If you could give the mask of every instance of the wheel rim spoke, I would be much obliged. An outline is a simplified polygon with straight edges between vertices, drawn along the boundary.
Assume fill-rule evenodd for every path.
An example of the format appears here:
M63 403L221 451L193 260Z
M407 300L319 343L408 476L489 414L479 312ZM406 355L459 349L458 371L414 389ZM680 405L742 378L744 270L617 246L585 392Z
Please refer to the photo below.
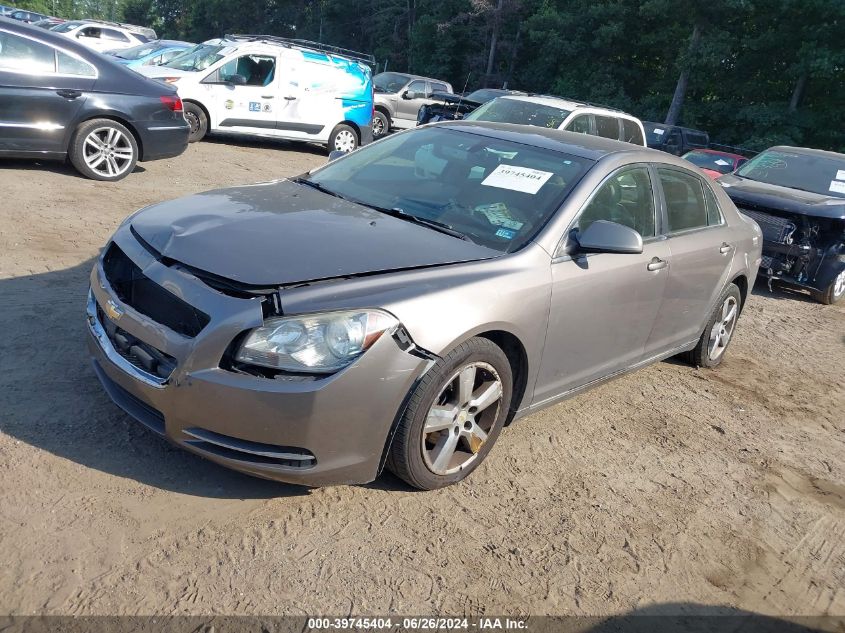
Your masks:
M433 451L434 457L433 464L433 468L438 471L444 471L448 469L454 455L458 442L459 436L451 432L442 434Z
M101 153L93 154L85 157L85 160L89 167L96 169L105 159L105 155Z
M726 317L725 317L723 321L726 326L732 322L736 315L736 305L732 306Z
M458 407L449 405L436 405L429 410L424 429L426 433L430 433L443 430L449 428L454 424L454 420L458 412Z
M472 398L473 391L476 375L476 369L473 365L462 370L458 377L458 404L462 406L470 402Z
M482 385L475 393L469 402L469 406L479 412L486 409L501 398L502 394L502 385L497 381L493 381Z

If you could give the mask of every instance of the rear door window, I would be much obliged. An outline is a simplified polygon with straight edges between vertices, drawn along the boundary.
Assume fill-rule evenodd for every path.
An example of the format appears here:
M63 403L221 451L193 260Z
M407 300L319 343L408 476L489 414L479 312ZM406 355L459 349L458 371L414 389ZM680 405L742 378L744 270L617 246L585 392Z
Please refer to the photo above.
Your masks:
M615 140L619 140L619 122L617 118L610 116L596 114L594 117L596 128L596 133L598 136Z
M125 43L130 41L128 37L123 33L119 31L111 29L102 29L102 39L112 41L121 42Z
M431 86L432 92L444 92L442 93L448 92L448 87L443 83L435 82L431 82Z
M6 70L30 73L55 73L55 53L53 48L45 44L13 34L0 31L0 71Z
M708 210L704 195L704 189L702 181L695 176L675 169L657 168L658 174L665 198L668 225L667 232L673 233L706 227L710 224Z

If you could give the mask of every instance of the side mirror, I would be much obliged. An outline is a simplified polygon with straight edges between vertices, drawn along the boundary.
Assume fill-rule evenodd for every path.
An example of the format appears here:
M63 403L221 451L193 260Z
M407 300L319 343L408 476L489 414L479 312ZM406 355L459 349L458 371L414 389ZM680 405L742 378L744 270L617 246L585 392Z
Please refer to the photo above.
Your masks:
M234 85L245 85L247 82L246 78L242 75L238 74L232 74L228 79L227 83Z
M345 155L348 152L346 152L339 150L333 150L329 153L328 158L328 162L331 162Z
M641 235L632 228L617 223L604 220L597 220L589 225L584 231L577 236L579 250L589 252L600 252L624 254L639 254L643 252L643 243Z
M406 90L401 95L403 99L410 100L418 98L418 94L414 91Z

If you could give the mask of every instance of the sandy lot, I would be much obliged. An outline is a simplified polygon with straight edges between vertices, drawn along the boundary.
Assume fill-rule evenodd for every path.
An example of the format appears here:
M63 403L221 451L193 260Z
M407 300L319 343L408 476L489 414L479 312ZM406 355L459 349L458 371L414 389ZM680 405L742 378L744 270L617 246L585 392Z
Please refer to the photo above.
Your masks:
M98 384L85 354L83 313L88 274L94 258L120 220L141 206L197 191L297 174L326 160L319 150L280 144L202 142L178 159L148 164L119 184L101 184L79 178L68 166L5 161L0 168L0 614L411 614L609 614L676 604L721 605L774 615L845 614L845 307L824 307L799 294L756 287L724 365L714 373L666 361L524 420L507 429L487 462L464 484L432 493L412 492L389 474L368 486L308 490L252 479L215 466L157 439L113 405Z

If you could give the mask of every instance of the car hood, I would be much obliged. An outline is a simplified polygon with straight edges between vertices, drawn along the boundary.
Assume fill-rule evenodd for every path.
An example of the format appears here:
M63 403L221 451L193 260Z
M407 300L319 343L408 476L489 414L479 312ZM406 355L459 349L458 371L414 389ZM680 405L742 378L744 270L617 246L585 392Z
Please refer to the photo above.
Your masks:
M733 174L729 174L721 177L717 181L737 206L753 209L768 209L811 216L838 219L845 219L845 199L761 182L740 177Z
M338 278L488 259L503 253L335 197L288 180L274 182L212 191L145 208L131 219L132 231L162 258L176 261L198 270L251 286L273 287L331 278Z

